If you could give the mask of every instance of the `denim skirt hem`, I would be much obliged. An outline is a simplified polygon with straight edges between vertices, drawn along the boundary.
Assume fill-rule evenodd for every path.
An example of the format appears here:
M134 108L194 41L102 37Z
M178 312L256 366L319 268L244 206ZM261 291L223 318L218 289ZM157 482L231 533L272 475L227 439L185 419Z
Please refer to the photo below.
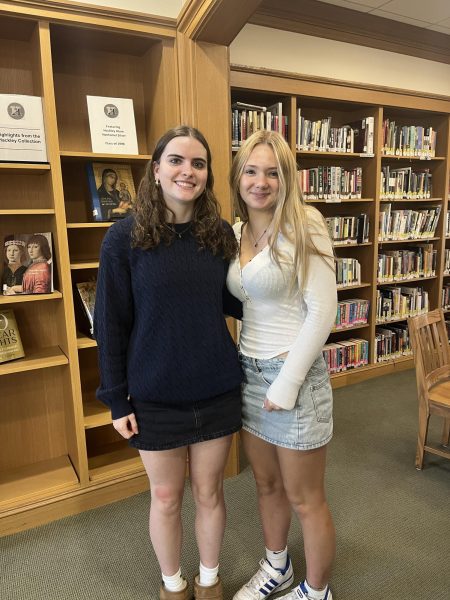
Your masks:
M304 451L316 449L326 445L331 441L332 437L332 432L328 437L322 441L310 444L301 444L299 443L294 445L291 443L284 443L280 441L270 439L259 432L250 428L243 424L242 429L255 436L273 445L289 449Z
M230 430L225 430L214 433L202 435L198 435L188 440L180 441L171 443L155 445L143 444L136 440L135 442L132 437L129 441L129 445L139 450L148 451L159 451L188 446L210 440L216 439L237 433L241 429L240 425Z

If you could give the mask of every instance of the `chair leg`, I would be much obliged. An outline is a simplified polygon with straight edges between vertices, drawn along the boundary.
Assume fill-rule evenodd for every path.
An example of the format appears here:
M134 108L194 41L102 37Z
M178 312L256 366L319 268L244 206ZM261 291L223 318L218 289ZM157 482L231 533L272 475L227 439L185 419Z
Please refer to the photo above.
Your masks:
M450 442L450 417L444 419L444 423L442 437L442 444L444 447L448 447Z
M419 407L419 425L417 446L415 466L417 470L422 470L423 466L424 454L424 448L426 444L427 435L429 420L429 415L424 407Z

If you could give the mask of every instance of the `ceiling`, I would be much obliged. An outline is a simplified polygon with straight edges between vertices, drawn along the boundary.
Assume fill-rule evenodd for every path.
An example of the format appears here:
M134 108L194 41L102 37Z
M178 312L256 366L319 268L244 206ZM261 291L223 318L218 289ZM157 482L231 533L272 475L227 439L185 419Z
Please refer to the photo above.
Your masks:
M401 22L445 34L450 35L450 0L335 0L319 0L322 2L358 11L372 15Z

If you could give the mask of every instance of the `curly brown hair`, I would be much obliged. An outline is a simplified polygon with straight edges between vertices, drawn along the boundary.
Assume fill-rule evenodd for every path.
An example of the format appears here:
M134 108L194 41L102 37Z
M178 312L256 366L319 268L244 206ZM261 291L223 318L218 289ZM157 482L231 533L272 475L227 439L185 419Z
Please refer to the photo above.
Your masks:
M209 146L201 132L194 128L185 125L181 125L166 132L158 141L151 159L147 165L145 173L140 183L134 208L135 219L132 234L132 247L140 247L144 249L151 249L157 247L160 243L171 244L175 238L175 233L166 227L167 211L172 212L165 202L161 188L156 182L154 172L154 164L158 163L168 143L176 137L192 137L203 145L207 153L207 179L205 190L196 200L193 213L191 230L201 249L208 249L215 255L222 255L225 259L230 260L237 254L238 249L235 237L230 227L225 227L220 214L220 206L213 192L214 180L211 163L211 154Z

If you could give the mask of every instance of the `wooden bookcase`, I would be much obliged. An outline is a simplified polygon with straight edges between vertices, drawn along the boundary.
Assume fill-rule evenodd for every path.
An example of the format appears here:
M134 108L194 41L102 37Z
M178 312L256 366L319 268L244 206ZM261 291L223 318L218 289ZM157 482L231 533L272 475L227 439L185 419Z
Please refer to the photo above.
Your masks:
M232 65L230 75L231 101L267 106L281 101L284 113L288 118L288 142L300 168L312 168L321 165L348 167L362 167L362 198L358 200L344 200L339 203L312 202L326 216L368 214L370 223L369 241L364 244L335 246L336 257L356 258L361 264L361 285L338 290L338 299L343 300L357 297L368 299L371 305L368 324L341 330L330 335L329 342L335 342L354 337L366 339L369 343L369 362L367 366L332 375L333 387L339 387L388 372L413 367L413 358L407 357L376 363L374 356L374 346L377 327L376 317L377 261L380 250L388 248L400 249L425 240L379 243L378 238L380 209L384 201L381 197L381 169L386 164L395 167L408 166L431 169L433 184L433 197L426 200L411 200L391 201L393 209L400 208L441 206L441 211L436 236L432 242L437 251L437 270L435 277L407 281L402 285L421 286L428 291L431 310L440 306L443 282L450 280L443 272L444 247L450 247L450 241L445 239L445 221L448 204L448 194L450 159L450 102L448 98L428 96L406 91L371 88L343 82ZM301 107L301 115L311 120L332 117L332 125L337 127L369 116L374 117L374 156L345 153L309 151L298 151L296 147L297 108ZM399 124L431 126L437 130L436 158L429 160L383 156L381 152L382 140L382 124L386 117Z
M0 309L12 308L16 315L26 354L25 358L0 365L2 417L0 425L0 536L121 498L148 489L148 481L136 450L130 448L111 426L110 412L94 397L99 378L96 342L78 332L74 308L73 285L96 276L101 242L110 223L92 223L86 164L91 161L130 163L136 188L155 143L166 129L181 123L179 81L176 41L176 20L162 17L140 17L126 19L96 10L27 8L0 2L0 93L42 95L49 164L0 163L0 239L12 232L51 231L54 239L55 292L47 295L0 297ZM86 94L133 98L139 152L137 156L93 154L91 148ZM227 475L237 474L236 438L227 468Z

